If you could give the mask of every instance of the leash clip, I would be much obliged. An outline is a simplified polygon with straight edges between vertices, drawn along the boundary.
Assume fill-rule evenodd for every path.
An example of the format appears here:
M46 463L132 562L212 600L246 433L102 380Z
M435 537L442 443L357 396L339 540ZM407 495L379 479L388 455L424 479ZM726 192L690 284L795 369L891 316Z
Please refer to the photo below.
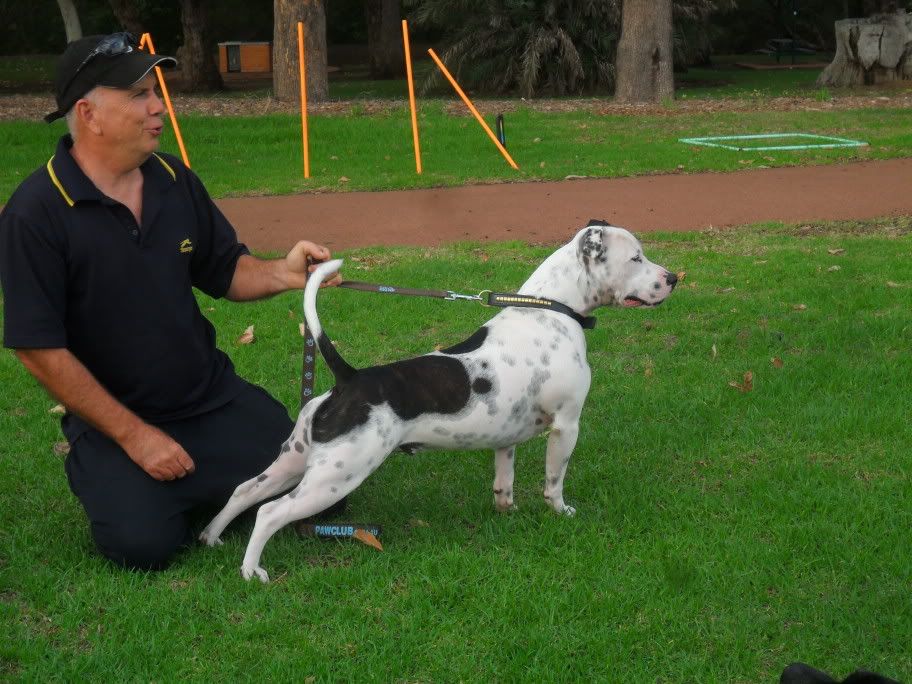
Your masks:
M481 294L475 295L470 295L460 294L453 291L447 291L447 295L443 298L448 301L462 300L473 301L481 301Z

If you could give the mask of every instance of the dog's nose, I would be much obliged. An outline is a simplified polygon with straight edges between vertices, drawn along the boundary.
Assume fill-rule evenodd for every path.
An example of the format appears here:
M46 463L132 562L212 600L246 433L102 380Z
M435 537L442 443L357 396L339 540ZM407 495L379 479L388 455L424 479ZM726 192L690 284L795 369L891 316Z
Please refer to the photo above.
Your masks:
M665 278L667 284L673 288L676 284L678 280L677 274L671 272L667 272Z

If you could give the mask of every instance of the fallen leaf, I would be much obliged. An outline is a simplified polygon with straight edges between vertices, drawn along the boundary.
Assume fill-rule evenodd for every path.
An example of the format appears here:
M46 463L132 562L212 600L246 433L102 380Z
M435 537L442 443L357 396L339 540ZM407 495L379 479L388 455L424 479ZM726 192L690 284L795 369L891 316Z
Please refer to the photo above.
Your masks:
M753 374L751 370L744 373L742 384L731 380L729 386L733 387L744 393L751 391L753 388Z
M430 527L429 523L420 519L413 518L409 521L409 525L413 527Z
M830 266L827 270L829 272L833 272L841 270L841 266L837 265L832 265L834 266Z
M306 335L306 324L302 322L299 322L299 328L300 336L305 337Z
M687 275L686 271L681 271L676 274L678 281L682 282L686 279Z
M807 305L803 304L796 304L798 305L794 305L793 309L796 311L803 311L807 309Z
M374 535L367 531L359 528L352 535L353 538L380 551L384 551L382 545Z
M339 182L342 183L346 183L350 181L351 180L347 177L343 176L339 178Z
M246 328L243 334L238 338L237 343L240 344L250 344L255 341L254 330L254 325L250 325L250 326Z
M588 178L584 175L568 174L570 175L565 176L564 180L576 180Z
M290 309L288 311L288 317L291 319L295 319L296 317L296 315L294 311Z
M63 456L67 455L70 451L70 447L69 442L64 441L54 443L53 447L53 451L56 455Z
M711 348L712 357L713 359L717 358L718 353L717 348L715 344L713 344Z
M63 414L67 412L64 406L60 404L57 404L49 410L49 413L56 414Z
M772 359L771 357L771 363L774 367L778 368L782 368L784 364L781 358L777 357L773 357Z
M834 249L829 249L827 250L830 255L840 255L844 253L846 249L840 248L832 248Z
M886 283L887 287L894 288L898 288L902 286L898 283L891 281L887 281Z

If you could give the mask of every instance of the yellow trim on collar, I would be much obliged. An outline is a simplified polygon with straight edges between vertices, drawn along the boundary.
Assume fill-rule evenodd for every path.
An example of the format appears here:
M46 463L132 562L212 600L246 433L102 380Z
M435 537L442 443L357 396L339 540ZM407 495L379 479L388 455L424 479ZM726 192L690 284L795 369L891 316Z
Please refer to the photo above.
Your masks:
M60 192L67 204L71 207L73 207L75 203L68 194L59 180L53 168L52 163L54 156L52 156L47 163L47 169L52 182Z
M172 180L176 181L176 174L173 168L168 164L157 154L153 153L153 155L164 167L168 171L172 178Z

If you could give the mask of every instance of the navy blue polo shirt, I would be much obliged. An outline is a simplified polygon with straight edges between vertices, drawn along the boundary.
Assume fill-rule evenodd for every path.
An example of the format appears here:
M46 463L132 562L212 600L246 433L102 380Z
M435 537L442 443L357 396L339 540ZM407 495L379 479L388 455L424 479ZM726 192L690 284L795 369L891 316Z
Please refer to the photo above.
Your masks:
M143 164L142 225L138 225L129 209L104 195L81 170L71 155L72 139L64 135L50 161L21 183L0 215L0 280L4 296L4 346L11 348L68 348L112 395L147 421L163 421L197 415L227 403L245 387L227 356L216 347L215 329L201 313L193 292L194 287L218 299L228 291L239 256L249 252L207 193L200 180L175 157L155 153Z

